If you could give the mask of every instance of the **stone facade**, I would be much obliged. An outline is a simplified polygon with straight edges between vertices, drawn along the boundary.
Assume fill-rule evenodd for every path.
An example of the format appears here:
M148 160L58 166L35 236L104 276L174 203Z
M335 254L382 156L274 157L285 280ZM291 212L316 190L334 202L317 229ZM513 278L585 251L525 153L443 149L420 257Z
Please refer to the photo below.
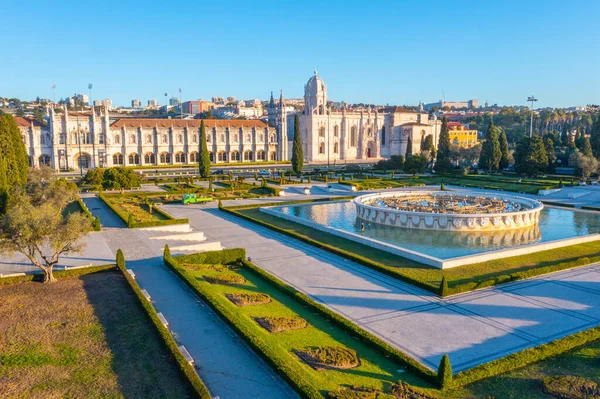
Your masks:
M412 139L413 153L420 152L420 143L428 135L432 135L436 145L438 141L441 124L436 118L430 119L428 114L409 110L401 107L369 108L360 111L348 110L345 106L341 109L333 109L328 101L327 86L316 72L305 85L304 108L299 116L301 137L305 159L310 162L328 163L376 160L405 154L409 135ZM275 114L280 112L281 106L276 107L272 99L269 106L269 122L277 127L277 131L286 131L289 142L293 139L294 121L294 114L288 114L277 122Z
M80 163L83 168L108 167L112 166L177 165L197 162L199 147L200 120L129 118L112 119L106 109L98 114L97 109L86 112L70 112L65 108L58 114L51 107L48 111L48 122L46 126L27 118L16 118L29 154L31 166L44 164L55 169L78 169ZM216 164L235 162L275 161L287 160L287 141L281 137L275 129L258 120L205 120L208 147L211 154L211 161Z

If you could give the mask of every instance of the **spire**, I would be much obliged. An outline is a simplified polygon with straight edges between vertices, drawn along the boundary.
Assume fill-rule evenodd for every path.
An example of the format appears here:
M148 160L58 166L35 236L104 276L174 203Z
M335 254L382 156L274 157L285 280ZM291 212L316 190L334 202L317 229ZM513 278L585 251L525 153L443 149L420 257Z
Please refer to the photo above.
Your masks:
M279 102L280 107L283 107L283 92L281 89L280 93L280 97Z
M318 72L316 68L314 70L314 75L317 76L318 74Z
M274 102L273 91L271 91L270 101L269 104L269 108L273 109L275 106Z

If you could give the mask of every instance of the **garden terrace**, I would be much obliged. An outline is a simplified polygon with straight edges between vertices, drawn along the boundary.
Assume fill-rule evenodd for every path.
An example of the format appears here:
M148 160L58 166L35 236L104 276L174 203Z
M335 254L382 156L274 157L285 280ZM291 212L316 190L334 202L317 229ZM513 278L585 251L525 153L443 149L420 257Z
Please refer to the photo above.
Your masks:
M399 380L407 381L419 392L436 392L426 380L432 376L425 371L429 377L420 377L403 360L391 355L333 319L332 313L250 263L237 260L245 258L245 252L237 249L165 258L166 263L237 332L281 375L305 398L322 398L330 391L337 391L340 387L353 386L367 387L391 393L391 386ZM355 366L351 369L323 367L313 368L300 359L295 353L310 350L306 348L341 348L334 350L322 349L326 354L323 365L332 362L342 367ZM252 306L237 306L227 299L227 295L249 294L251 298L254 294L268 295L270 302ZM216 285L206 282L206 276L236 273L245 279L244 285ZM299 326L296 321L289 323L292 319L305 321L304 328L287 329L276 333L269 332L259 320L270 320L269 324ZM353 355L351 360L341 353ZM214 262L215 268L211 267L210 262Z
M100 268L91 268L71 277L61 271L54 274L60 280L52 285L32 282L18 282L0 285L0 381L0 391L3 397L134 397L154 398L175 397L196 397L174 360L126 282L124 276L113 268L107 271Z
M169 195L161 196L154 193L148 195L141 193L134 193L137 195L107 194L99 194L98 196L131 228L148 227L175 224L184 224L188 223L188 219L177 219L172 216L163 210L159 209L157 205L161 204L163 200L170 200Z

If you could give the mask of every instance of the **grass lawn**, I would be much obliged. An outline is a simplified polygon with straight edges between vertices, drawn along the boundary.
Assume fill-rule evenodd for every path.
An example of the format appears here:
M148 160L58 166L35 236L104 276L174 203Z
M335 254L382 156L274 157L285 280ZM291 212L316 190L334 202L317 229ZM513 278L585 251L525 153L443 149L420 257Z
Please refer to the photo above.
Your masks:
M582 265L600 260L600 242L592 242L525 255L469 265L448 269L444 271L382 251L302 225L260 212L258 208L238 210L237 212L289 231L294 232L319 242L324 243L365 258L382 266L392 275L404 277L422 284L427 288L435 291L439 286L443 275L447 278L449 289L449 295L487 286L517 278L521 278Z
M186 263L182 260L178 268L187 279L193 281L194 287L212 302L234 314L234 324L264 343L280 360L297 378L314 387L324 395L341 387L366 387L390 393L393 384L401 380L435 395L437 391L428 383L410 371L399 373L403 366L370 346L359 341L312 309L298 301L248 268L234 264L226 266ZM360 363L357 367L344 369L315 369L301 360L297 354L298 351L318 347L337 347L348 348L356 351ZM298 328L296 323L281 323L287 326L294 324L294 329L272 333L260 325L258 319L271 318L299 318L307 322L306 328ZM246 301L252 303L243 307L233 303Z
M600 364L598 360L600 356L600 341L596 341L549 359L497 376L482 380L460 390L450 392L448 396L454 398L488 398L490 394L497 398L539 399L552 398L552 396L545 394L542 389L543 385L542 381L544 377L562 375L573 375L581 377L600 383Z
M142 223L168 220L170 219L161 213L154 210L150 213L149 208L144 202L143 197L125 196L120 197L118 196L105 196L105 199L118 209L121 213L130 214L133 216L135 222ZM151 202L162 197L147 197Z
M188 384L181 375L166 348L121 274L116 271L106 271L75 277L63 278L53 284L27 282L0 286L0 391L2 397L39 397L116 398L127 397L150 398L183 398L192 397Z

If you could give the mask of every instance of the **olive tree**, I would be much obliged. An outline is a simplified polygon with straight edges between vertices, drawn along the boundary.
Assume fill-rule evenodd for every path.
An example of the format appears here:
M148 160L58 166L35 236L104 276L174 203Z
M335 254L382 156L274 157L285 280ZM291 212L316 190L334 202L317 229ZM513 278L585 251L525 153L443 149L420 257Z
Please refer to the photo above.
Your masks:
M577 168L581 171L582 180L587 180L590 176L598 171L600 167L600 163L597 159L592 156L588 156L576 149L569 157L569 165L575 166Z
M9 255L20 253L26 256L33 265L39 267L44 273L44 283L54 282L53 269L63 255L79 252L84 248L81 239L91 228L91 221L81 212L66 213L67 205L77 199L77 187L64 179L48 178L47 171L30 170L30 177L26 188L16 189L12 200L7 209L6 213L0 219L0 252Z

